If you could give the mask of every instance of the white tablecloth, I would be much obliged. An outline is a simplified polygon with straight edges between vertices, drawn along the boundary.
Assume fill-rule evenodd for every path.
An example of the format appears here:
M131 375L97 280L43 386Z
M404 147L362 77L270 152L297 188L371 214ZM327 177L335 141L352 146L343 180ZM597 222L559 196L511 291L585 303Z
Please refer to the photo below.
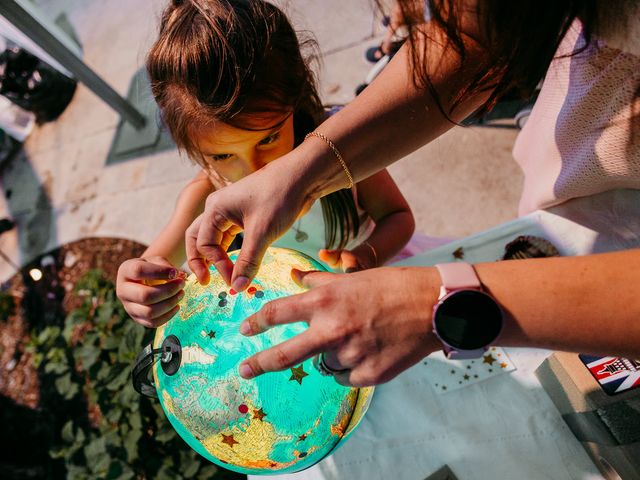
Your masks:
M350 439L331 456L306 471L271 478L304 480L345 479L422 480L446 463L460 480L524 479L593 480L602 478L579 443L568 429L535 376L534 371L550 352L532 349L506 349L517 370L444 394L438 394L426 379L426 368L421 362L386 384L377 387L369 411ZM577 255L632 246L626 233L592 229L592 225L575 217L570 220L554 213L540 211L478 234L448 244L398 263L402 265L432 265L436 263L453 261L452 252L460 246L464 248L464 260L473 263L496 260L502 257L505 244L520 234L544 236L554 243L563 255Z

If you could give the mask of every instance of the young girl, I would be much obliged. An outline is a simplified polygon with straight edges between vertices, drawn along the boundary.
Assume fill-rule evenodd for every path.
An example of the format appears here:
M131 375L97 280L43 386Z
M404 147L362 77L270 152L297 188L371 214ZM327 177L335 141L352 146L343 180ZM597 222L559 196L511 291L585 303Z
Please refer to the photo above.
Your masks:
M178 268L185 262L184 231L203 210L207 195L250 174L289 152L303 140L326 116L317 93L312 74L303 58L297 36L283 12L267 2L231 0L174 0L162 15L159 37L146 59L154 96L160 108L163 119L178 147L203 169L181 192L171 219L142 257L124 262L118 271L117 292L131 318L146 326L154 327L164 323L176 313L183 293L184 276ZM299 250L322 261L330 267L348 272L380 266L399 253L414 232L414 220L407 203L387 171L383 171L347 189L336 192L311 205L275 245ZM228 247L240 230L236 228L226 232L223 244ZM306 141L325 141L319 137L313 137Z

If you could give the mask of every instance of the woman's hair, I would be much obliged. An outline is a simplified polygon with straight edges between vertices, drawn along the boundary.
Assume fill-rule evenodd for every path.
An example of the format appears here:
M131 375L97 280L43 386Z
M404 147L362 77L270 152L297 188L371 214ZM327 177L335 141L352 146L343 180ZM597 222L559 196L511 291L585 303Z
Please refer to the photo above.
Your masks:
M162 14L159 36L148 54L146 64L154 97L159 106L162 120L170 132L178 148L205 168L205 161L192 139L194 128L203 128L219 120L240 129L255 130L255 120L264 115L293 113L295 140L296 146L324 119L324 112L308 62L316 57L313 53L306 60L301 53L302 48L318 51L312 38L300 41L285 14L272 4L257 0L173 0ZM326 246L342 248L359 231L359 221L354 199L351 190L341 190L321 199L325 226Z
M438 102L443 113L448 117L457 105L470 96L482 92L492 92L477 113L481 114L491 109L500 98L507 94L515 94L526 98L530 96L545 74L565 34L574 20L580 18L583 24L586 43L590 41L597 17L596 0L478 0L476 12L481 38L475 39L486 52L484 63L478 68L468 84L455 95L450 110L445 112L427 72L426 62L430 39L420 40L425 31L418 28L420 23L424 23L425 17L422 11L426 4L427 14L458 54L463 66L468 52L468 41L461 31L462 10L470 8L466 0L398 0L405 22L409 29L410 55L415 85L428 89Z

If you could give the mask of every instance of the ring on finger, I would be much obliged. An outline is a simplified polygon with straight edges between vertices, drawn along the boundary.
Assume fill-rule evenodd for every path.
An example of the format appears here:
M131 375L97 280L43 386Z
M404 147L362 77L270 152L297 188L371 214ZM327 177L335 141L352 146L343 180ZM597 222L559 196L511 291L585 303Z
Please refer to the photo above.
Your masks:
M343 369L335 369L326 364L326 360L325 353L323 352L315 356L312 362L314 366L322 375L327 376L333 376L342 374L346 373L351 370L347 368Z

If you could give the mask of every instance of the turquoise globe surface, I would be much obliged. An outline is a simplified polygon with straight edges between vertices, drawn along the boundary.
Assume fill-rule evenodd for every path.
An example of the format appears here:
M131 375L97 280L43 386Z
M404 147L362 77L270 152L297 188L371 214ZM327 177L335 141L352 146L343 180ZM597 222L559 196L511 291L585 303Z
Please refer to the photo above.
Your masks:
M353 388L341 386L331 377L321 375L309 360L284 371L265 374L255 379L245 380L238 375L240 362L255 353L287 340L308 328L303 322L275 327L260 335L246 338L238 332L241 321L261 308L267 301L299 293L304 290L291 279L291 268L325 270L320 264L308 256L288 249L270 248L265 255L260 271L250 287L244 293L238 293L229 288L212 268L212 281L206 286L201 286L193 275L188 278L179 312L156 332L153 348L159 348L170 335L180 343L181 355L178 371L168 373L156 363L153 370L158 397L169 420L181 437L197 452L212 462L240 473L268 474L298 471L310 467L334 451L351 433L365 413L374 388ZM233 261L238 257L235 253L230 255Z

